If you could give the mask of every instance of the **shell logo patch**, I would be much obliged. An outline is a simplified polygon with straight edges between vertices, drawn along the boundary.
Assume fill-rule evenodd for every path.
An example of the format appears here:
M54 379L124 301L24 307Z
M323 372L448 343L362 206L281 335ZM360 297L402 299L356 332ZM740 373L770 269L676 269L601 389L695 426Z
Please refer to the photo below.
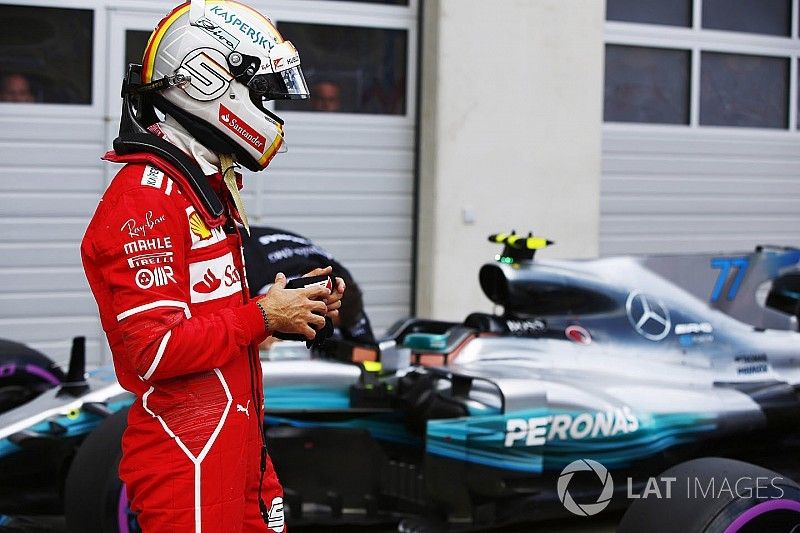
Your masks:
M226 240L226 237L222 228L218 227L213 229L209 228L195 208L192 206L186 207L186 212L189 228L189 232L191 239L191 249L195 249L207 247Z
M189 217L189 223L191 232L195 235L201 240L205 240L211 237L212 235L211 231L209 230L196 211L193 211Z

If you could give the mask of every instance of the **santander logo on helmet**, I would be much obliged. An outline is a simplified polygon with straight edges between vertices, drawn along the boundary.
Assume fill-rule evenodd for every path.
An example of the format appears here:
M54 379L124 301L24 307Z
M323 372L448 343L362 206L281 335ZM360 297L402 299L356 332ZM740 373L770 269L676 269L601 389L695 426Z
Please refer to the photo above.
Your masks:
M233 154L238 163L253 171L263 170L284 146L283 121L264 105L270 100L308 98L308 88L301 70L299 54L293 45L282 37L271 21L256 10L234 0L193 0L177 7L158 25L148 44L143 61L142 78L145 83L180 74L185 82L163 89L154 100L156 107L173 118L204 146L216 152Z
M251 145L258 150L262 150L267 140L231 111L220 103L219 116L220 122Z

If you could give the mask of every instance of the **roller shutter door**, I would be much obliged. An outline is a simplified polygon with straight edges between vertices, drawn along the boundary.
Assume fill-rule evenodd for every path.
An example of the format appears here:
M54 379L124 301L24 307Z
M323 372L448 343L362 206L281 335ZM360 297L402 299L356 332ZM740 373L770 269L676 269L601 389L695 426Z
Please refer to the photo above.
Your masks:
M337 27L351 28L356 42L385 45L387 55L374 58L393 62L395 90L388 100L380 88L362 83L375 66L348 61L326 71L316 66L315 78L340 82L344 92L357 91L355 96L345 94L344 112L277 110L287 124L288 153L279 155L267 172L246 176L245 200L252 223L283 227L306 235L331 251L361 283L367 308L377 334L410 311L413 234L414 161L417 70L417 3L390 5L320 0L279 0L252 4L268 13L286 35L296 43L305 62L301 41L312 39L318 30L331 37L342 33ZM90 103L0 104L0 336L29 344L62 361L67 359L71 336L86 335L91 364L109 360L108 350L81 267L78 246L89 219L115 167L99 160L117 133L119 109L119 86L126 54L174 3L161 1L69 2L67 7L91 12L90 33L93 37ZM26 2L24 7L46 7L44 3ZM319 50L323 38L316 42L318 62L324 58Z
M800 130L798 115L798 54L800 50L798 2L726 2L718 0L688 0L680 2L640 2L629 0L607 0L603 149L601 195L600 248L602 254L747 250L760 243L800 245Z

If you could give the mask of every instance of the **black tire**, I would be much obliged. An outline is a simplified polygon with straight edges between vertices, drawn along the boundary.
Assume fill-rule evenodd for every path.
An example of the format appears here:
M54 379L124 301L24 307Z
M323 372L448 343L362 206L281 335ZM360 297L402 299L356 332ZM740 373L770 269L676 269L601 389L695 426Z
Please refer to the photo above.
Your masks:
M79 448L68 473L65 486L64 509L68 533L132 533L139 530L131 521L127 506L127 498L123 490L123 485L117 474L121 457L121 438L127 424L128 409L125 408L106 419L86 438Z
M670 498L665 498L662 481L662 498L652 497L636 499L624 515L617 529L617 533L671 533L675 532L720 533L731 531L738 533L788 533L796 531L795 527L800 523L800 487L794 481L768 469L740 461L722 458L701 458L681 463L660 474L659 479L674 478Z
M29 401L43 392L60 384L64 379L64 374L52 360L43 354L23 344L0 338L0 414Z

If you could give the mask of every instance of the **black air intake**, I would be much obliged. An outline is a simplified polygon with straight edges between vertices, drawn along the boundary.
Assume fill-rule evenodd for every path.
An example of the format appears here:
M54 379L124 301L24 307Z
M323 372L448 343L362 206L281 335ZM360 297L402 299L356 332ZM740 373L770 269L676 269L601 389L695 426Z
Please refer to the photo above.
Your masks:
M565 271L530 262L513 265L498 263L487 263L480 269L479 278L481 287L486 296L494 303L504 307L506 314L545 316L585 315L611 312L619 307L613 297L614 289L594 280Z
M79 396L87 391L89 387L85 379L86 358L85 347L85 337L80 336L73 338L69 367L66 378L63 385L56 395L60 396L69 395L75 397Z

